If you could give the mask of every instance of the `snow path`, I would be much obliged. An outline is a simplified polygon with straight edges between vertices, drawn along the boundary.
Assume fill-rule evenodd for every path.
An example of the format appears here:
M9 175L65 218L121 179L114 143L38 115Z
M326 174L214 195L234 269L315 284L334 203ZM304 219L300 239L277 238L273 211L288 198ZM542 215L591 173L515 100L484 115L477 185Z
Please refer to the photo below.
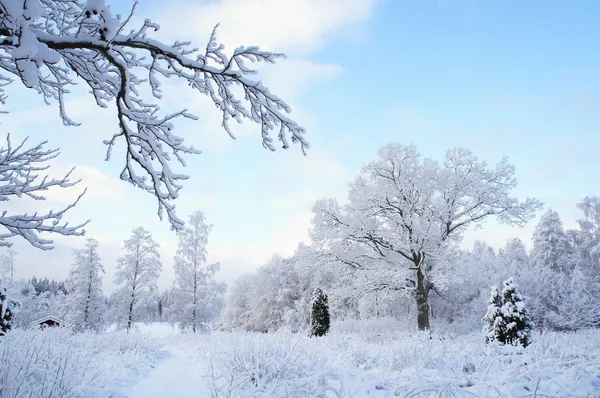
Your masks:
M210 393L207 387L206 379L203 379L203 372L206 364L199 363L181 348L172 346L169 346L164 349L170 354L164 359L157 363L156 367L134 385L121 392L124 397L135 398L163 398L167 397L172 398L189 398L210 397Z

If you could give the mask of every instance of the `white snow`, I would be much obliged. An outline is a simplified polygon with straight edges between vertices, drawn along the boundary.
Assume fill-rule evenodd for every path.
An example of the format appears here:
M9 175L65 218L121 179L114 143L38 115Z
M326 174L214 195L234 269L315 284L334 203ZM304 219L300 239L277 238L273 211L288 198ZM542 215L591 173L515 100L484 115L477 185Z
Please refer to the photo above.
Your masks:
M178 329L165 324L138 325L131 333L80 334L72 335L66 330L35 332L13 331L0 340L0 360L11 363L0 363L0 396L8 398L20 396L14 390L24 385L33 392L43 383L52 383L52 376L62 363L67 364L59 379L66 388L51 396L136 398L171 397L277 397L286 396L359 397L484 397L585 397L600 396L600 330L590 330L573 333L547 333L535 335L528 348L484 344L481 334L450 336L433 333L410 333L390 330L388 322L383 330L363 327L361 333L342 333L334 322L332 332L323 338L310 338L304 333L243 333L181 334ZM36 377L18 371L35 352Z
M201 371L202 365L182 349L168 348L169 356L158 363L156 367L144 378L134 385L123 390L122 394L128 397L133 398L170 397L171 398L194 398L208 396L210 395Z

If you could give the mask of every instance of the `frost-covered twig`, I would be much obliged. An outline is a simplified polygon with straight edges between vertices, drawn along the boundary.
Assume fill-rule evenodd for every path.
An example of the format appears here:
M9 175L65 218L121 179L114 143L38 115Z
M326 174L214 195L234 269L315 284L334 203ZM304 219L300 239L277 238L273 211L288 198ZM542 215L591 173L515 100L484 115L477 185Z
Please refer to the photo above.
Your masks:
M40 177L39 173L45 171L48 167L47 162L55 158L59 153L57 149L44 149L45 141L30 148L25 147L27 138L15 147L11 144L10 135L7 135L6 146L0 146L0 203L25 196L35 200L46 200L42 193L54 187L67 188L76 185L79 181L70 181L71 170L61 179L51 179L46 176ZM62 219L66 212L73 208L84 194L85 189L75 201L58 211L51 210L46 213L20 214L11 214L5 209L0 214L0 225L6 230L0 234L0 247L13 245L7 239L16 236L21 236L35 247L45 250L53 249L52 240L42 238L39 234L43 232L55 233L68 236L74 235L79 236L85 233L84 227L87 223L70 226L68 222L61 223Z

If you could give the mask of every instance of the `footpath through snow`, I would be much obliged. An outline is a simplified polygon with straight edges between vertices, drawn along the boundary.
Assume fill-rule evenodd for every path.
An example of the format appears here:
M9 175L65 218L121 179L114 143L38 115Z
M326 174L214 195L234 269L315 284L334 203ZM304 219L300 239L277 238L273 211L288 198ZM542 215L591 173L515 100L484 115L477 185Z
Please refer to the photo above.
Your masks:
M123 396L131 398L162 398L166 397L175 398L194 398L211 396L206 386L206 382L203 378L202 372L205 367L193 359L180 348L176 347L165 347L170 356L158 362L155 368L136 384L121 392Z
M136 398L193 398L210 397L210 392L207 387L207 382L204 376L207 370L207 363L202 363L199 356L189 350L177 345L177 338L172 339L176 333L168 325L155 323L150 325L137 325L143 332L162 339L164 343L163 350L168 353L163 359L159 360L151 371L145 377L134 384L125 388L121 392L121 397Z

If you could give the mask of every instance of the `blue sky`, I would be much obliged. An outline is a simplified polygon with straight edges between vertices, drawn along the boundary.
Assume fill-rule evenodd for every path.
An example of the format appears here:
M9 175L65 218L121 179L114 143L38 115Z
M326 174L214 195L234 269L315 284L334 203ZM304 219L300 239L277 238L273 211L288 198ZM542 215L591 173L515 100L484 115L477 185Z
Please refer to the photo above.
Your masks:
M363 164L376 156L377 148L391 141L416 144L423 155L440 159L449 147L464 146L492 164L506 155L515 166L520 184L516 192L519 197L535 196L557 211L569 228L580 215L575 205L585 195L599 195L600 145L600 3L593 1L362 0L239 0L162 2L143 0L137 10L138 21L148 16L162 25L161 34L165 40L190 38L202 48L214 23L221 22L219 36L230 50L241 43L288 53L288 60L260 69L264 82L293 106L292 116L305 126L312 148L304 158L298 148L270 153L262 148L257 127L249 124L236 128L238 139L233 141L221 129L213 105L176 84L165 86L166 110L187 107L201 117L198 122L179 121L175 131L205 153L190 159L185 172L193 177L186 184L177 207L181 218L200 208L214 227L209 239L211 258L222 262L222 278L230 282L239 274L256 268L275 253L291 255L299 240L306 240L312 204L321 197L335 196L343 202L347 185ZM117 152L111 162L105 162L102 142L117 126L111 112L98 110L83 90L75 91L68 104L72 114L83 126L65 129L58 118L56 107L46 107L37 95L14 86L9 90L8 115L1 116L3 127L19 138L29 135L33 141L49 140L51 146L61 147L62 154L55 165L57 171L75 166L89 192L72 215L73 221L91 219L87 235L100 239L100 250L107 272L104 286L111 291L112 272L123 241L138 224L149 228L161 245L165 271L160 283L163 288L172 283L172 259L177 241L166 222L158 222L153 198L117 180L122 164ZM39 252L16 240L18 277L43 276L65 279L74 249L83 245L83 239L59 238L54 252ZM528 244L535 221L522 230L502 227L490 221L479 231L466 234L464 246L468 248L476 237L499 247L509 236L519 236ZM58 206L77 193L51 194L47 206ZM129 7L130 1L112 2L120 12Z

